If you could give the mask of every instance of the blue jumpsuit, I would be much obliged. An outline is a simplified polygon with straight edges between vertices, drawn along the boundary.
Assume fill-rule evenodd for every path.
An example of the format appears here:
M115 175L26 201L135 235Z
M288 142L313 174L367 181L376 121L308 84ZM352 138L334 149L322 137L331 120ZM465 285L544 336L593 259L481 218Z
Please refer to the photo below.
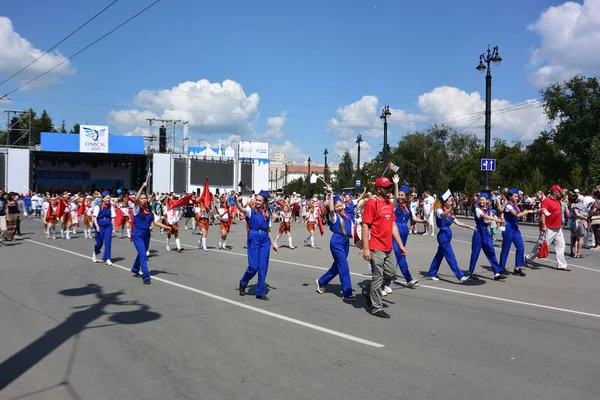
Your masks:
M349 265L347 259L349 251L349 239L352 235L352 220L348 217L344 218L340 215L336 215L335 222L330 219L329 222L330 229L333 233L330 240L330 250L334 259L333 266L318 279L319 286L325 286L337 275L339 275L344 298L350 298L352 295L352 288ZM344 223L346 235L342 233L341 223Z
M469 269L469 275L473 274L481 251L483 248L484 253L488 260L493 270L494 274L498 274L502 269L497 260L491 234L488 229L489 224L483 217L479 218L477 216L477 212L475 212L476 231L473 233L472 242L472 251ZM477 205L477 209L481 210L483 213L489 216L491 212L487 209L482 209Z
M104 249L103 260L107 260L111 259L111 241L113 228L112 221L112 207L106 207L102 205L98 205L99 209L97 220L98 225L100 229L100 232L95 231L95 244L94 251L97 256L104 245Z
M348 201L350 202L344 202L345 210L344 208L345 215L349 217L354 223L355 219L355 204L353 200Z
M131 271L135 274L137 274L141 267L142 273L142 278L145 282L150 280L150 272L147 265L147 257L146 253L149 247L150 237L150 231L149 229L153 221L153 214L146 210L140 207L138 214L133 216L134 227L132 234L132 241L138 253Z
M519 218L511 214L509 210L512 207L518 214L520 211L517 206L513 205L512 203L508 203L505 208L504 213L506 224L505 231L503 237L502 248L500 258L500 265L503 270L506 268L506 264L511 245L514 243L516 249L515 266L517 268L525 266L524 251L524 243L518 225Z
M436 254L431 264L428 275L430 277L436 277L443 258L445 258L449 265L452 271L458 279L463 279L464 274L458 265L455 255L451 246L452 232L450 227L453 222L453 216L449 215L445 217L439 218L436 211L436 224L439 230L437 235L437 239L439 246Z
M250 217L246 219L249 229L247 240L247 245L248 267L240 282L241 286L246 288L250 280L258 273L258 280L256 290L256 296L260 297L265 296L266 288L266 275L267 275L271 243L268 232L271 218L270 212L265 220L262 210L255 211L252 207Z
M395 213L396 223L403 245L406 246L409 233L408 223L411 217L411 211L398 204L394 211ZM397 263L406 281L409 282L413 280L406 260L406 256L402 255L399 247L395 240L392 240L393 248L396 257Z

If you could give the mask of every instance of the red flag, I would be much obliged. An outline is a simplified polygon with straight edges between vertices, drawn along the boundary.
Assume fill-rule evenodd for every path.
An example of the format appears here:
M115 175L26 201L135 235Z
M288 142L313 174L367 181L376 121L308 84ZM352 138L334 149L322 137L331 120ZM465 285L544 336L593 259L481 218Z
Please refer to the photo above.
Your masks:
M65 212L66 206L66 204L62 198L59 198L57 204L57 208L56 215L58 219L61 219Z
M318 225L321 236L324 234L324 229L321 214L320 210L317 208L316 207L315 211L317 214Z
M169 200L167 204L167 208L170 209L179 207L183 206L187 206L193 195L191 193L177 200Z
M208 176L206 176L205 181L204 187L202 193L200 197L200 202L202 202L207 210L211 209L210 208L211 203L212 199L212 195L209 188L208 181Z
M81 202L80 206L77 213L78 217L81 217L84 213L86 211L87 207L85 203L86 202Z
M284 201L280 199L281 200L277 200L276 203L282 207L286 206L288 204L284 202L286 201Z
M121 207L117 206L114 207L115 211L115 221L114 223L115 227L121 227L124 215L122 210Z

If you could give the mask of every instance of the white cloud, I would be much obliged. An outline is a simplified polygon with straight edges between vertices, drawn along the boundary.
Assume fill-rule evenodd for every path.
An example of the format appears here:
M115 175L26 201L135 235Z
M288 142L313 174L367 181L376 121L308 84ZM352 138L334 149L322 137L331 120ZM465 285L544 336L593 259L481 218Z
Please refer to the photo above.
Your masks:
M269 149L271 153L281 151L286 153L289 162L303 162L307 159L308 155L300 150L296 145L289 141L285 141L281 144L270 144Z
M468 93L454 87L443 86L436 88L430 92L420 95L418 99L418 104L422 114L431 116L428 120L432 123L445 124L459 130L471 131L483 137L485 102L478 92ZM491 104L492 110L492 137L497 137L507 135L519 140L528 141L532 140L542 131L548 128L548 121L538 100L528 100L522 103L514 104L506 100L493 99Z
M283 128L287 121L287 112L283 110L281 116L272 117L268 118L266 124L267 128L264 133L257 134L253 135L258 139L269 139L282 138L285 134Z
M0 16L0 73L11 75L43 54L43 51L37 48L30 42L22 37L14 30L12 22L9 18ZM30 79L48 70L66 59L61 53L56 50L47 54L18 75L14 79L14 84L20 84L23 80ZM74 75L75 69L68 60L40 80L46 83L55 82L60 75ZM27 86L31 88L34 84Z
M111 111L108 116L108 123L118 126L120 129L125 130L142 129L141 126L149 126L147 119L158 118L158 116L152 112L148 111L141 111L133 109L134 110L127 110Z
M148 128L146 128L136 127L136 128L132 130L125 133L124 132L124 136L150 136L150 132Z
M551 7L542 12L539 19L527 28L540 36L540 45L533 51L530 61L530 66L533 70L531 77L532 83L539 87L544 87L552 83L564 81L579 73L586 73L595 72L600 69L600 19L600 0L584 0L582 4L574 2L566 2L558 6Z

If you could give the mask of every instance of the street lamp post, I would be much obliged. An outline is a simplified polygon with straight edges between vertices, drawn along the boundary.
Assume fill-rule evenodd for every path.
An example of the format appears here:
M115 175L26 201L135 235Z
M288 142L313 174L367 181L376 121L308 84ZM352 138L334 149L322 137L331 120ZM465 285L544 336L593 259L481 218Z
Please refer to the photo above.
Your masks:
M327 148L325 148L324 153L324 176L326 183L328 180L328 169L327 160L328 152Z
M357 174L356 179L357 181L361 179L360 176L360 150L362 139L362 135L358 135L357 138L356 142L358 146L357 151ZM360 186L354 185L358 188L360 188ZM387 126L387 125L388 124L384 125Z
M278 169L276 169L275 172L275 189L277 192L278 188L278 177L279 177L278 173Z
M308 191L307 196L310 197L310 184L311 184L310 180L311 172L310 174L311 159L309 156L307 160L308 164L308 170L307 183Z
M383 158L384 169L387 165L387 117L391 115L391 113L389 110L389 106L387 105L382 109L382 113L380 117L380 118L384 120L384 135L383 154Z
M485 116L485 159L490 159L491 126L491 89L492 79L490 65L493 62L497 67L503 59L499 55L498 46L496 46L491 50L488 44L487 54L480 55L480 61L476 69L481 72L487 71L486 76L486 93ZM488 193L491 189L489 185L489 170L484 170L484 181L482 191Z

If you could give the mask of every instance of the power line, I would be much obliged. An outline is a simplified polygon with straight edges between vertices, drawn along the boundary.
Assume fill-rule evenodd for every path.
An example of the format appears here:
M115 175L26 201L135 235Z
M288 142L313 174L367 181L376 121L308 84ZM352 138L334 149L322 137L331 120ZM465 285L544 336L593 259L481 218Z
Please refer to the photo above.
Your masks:
M23 71L36 62L65 41L92 21L117 2L119 0L115 0L99 12L89 19L83 24L81 25L67 36L47 50L45 52L15 73L1 82L0 81L0 86L8 81Z
M0 99L4 99L11 94L19 90L38 79L47 74L58 67L81 53L91 47L123 26L159 2L161 0L155 0L154 2L143 9L110 31L75 53L58 64L41 74L26 83L7 93Z

